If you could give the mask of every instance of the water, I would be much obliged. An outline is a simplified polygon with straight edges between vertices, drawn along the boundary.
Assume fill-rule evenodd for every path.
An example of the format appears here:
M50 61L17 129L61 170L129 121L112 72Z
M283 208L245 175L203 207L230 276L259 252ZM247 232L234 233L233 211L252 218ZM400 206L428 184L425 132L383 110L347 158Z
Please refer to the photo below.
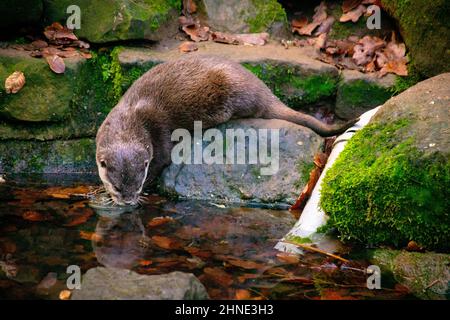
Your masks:
M295 224L296 218L288 211L284 211L226 206L205 202L181 201L175 202L156 195L148 195L148 203L121 214L111 215L104 211L97 211L90 207L84 195L99 184L95 177L48 176L44 178L32 177L9 177L7 182L0 186L0 299L58 299L60 291L66 289L66 268L70 265L78 265L83 273L89 269L99 266L126 268L142 274L154 275L175 271L193 272L205 286L212 299L235 299L239 298L264 299L401 299L410 297L404 289L392 282L380 290L367 290L364 270L370 264L366 261L352 259L350 263L344 263L317 253L308 253L301 257L289 256L273 249L274 244ZM347 257L351 248L343 246L339 254Z

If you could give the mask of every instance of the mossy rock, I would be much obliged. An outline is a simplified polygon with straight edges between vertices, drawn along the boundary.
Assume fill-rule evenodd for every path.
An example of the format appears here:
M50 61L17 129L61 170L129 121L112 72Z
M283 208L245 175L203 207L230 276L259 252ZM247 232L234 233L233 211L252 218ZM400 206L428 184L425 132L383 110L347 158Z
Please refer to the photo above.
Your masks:
M44 13L46 25L56 21L65 23L69 15L65 12L69 5L78 5L81 10L81 28L74 31L76 35L91 42L100 43L122 40L134 40L138 39L159 40L164 36L163 30L169 29L176 32L178 22L177 18L181 9L181 0L139 0L135 1L113 0L98 0L94 1L86 0L44 0L45 8Z
M70 101L72 97L73 88L72 84L76 82L77 72L79 65L79 60L66 60L66 70L64 74L56 74L52 72L44 59L37 59L25 54L12 53L8 50L2 50L0 54L0 116L11 119L34 122L45 121L59 121L66 118L70 112ZM4 85L7 77L15 71L22 71L26 79L26 85L16 94L6 94Z
M340 83L337 90L336 105L335 109L336 115L343 119L353 119L359 116L365 112L386 102L392 95L390 88L385 87L375 83L362 79L354 79L356 80L347 81Z
M319 73L310 72L303 70L299 67L283 63L278 63L274 61L266 61L268 62L248 63L242 65L252 72L268 86L277 97L289 106L295 109L300 109L329 100L333 100L335 96L339 79L337 73L329 73L325 72Z
M416 296L423 299L437 299L444 300L450 298L450 271L449 267L450 263L450 255L431 252L423 253L384 249L378 249L370 251L370 262L380 267L382 271L382 276L381 281L383 286L383 272L387 272L392 273L396 281L407 287Z
M28 26L35 26L39 24L43 11L43 4L42 0L15 0L13 3L9 1L0 1L0 11L1 15L0 24L0 34L3 34L5 36L9 36L20 28Z
M450 71L450 36L450 23L448 18L450 15L450 2L446 0L426 1L428 0L382 0L382 4L385 9L398 22L401 34L411 54L413 66L424 75L430 77L441 73Z
M0 79L3 85L5 77L17 67L25 73L26 85L16 94L5 94L4 90L0 92L0 114L4 115L0 122L0 140L12 139L21 140L42 140L69 139L95 136L97 129L108 113L122 95L122 89L126 90L132 81L128 73L112 73L116 66L112 61L111 53L105 53L101 55L94 53L94 58L89 60L77 60L65 59L67 66L67 71L63 74L57 75L52 73L43 59L32 58L14 51L14 57L9 56L10 50L0 50L0 61L20 61L15 64L1 64L0 69ZM33 72L36 68L40 73Z
M403 247L412 239L424 247L442 250L450 249L449 203L450 195L450 138L449 134L450 72L424 81L386 102L372 119L370 124L353 136L326 175L322 185L321 206L329 216L327 227L335 227L343 240L350 240L372 245L387 244Z
M4 141L0 141L0 172L9 174L14 173L89 173L96 172L95 155L95 141L91 138L83 138L85 139L43 141L18 141L12 140Z
M282 36L288 36L287 21L286 14L281 4L274 0L203 0L201 6L207 18L208 25L215 31L219 31L235 33L247 33L268 32L277 37Z

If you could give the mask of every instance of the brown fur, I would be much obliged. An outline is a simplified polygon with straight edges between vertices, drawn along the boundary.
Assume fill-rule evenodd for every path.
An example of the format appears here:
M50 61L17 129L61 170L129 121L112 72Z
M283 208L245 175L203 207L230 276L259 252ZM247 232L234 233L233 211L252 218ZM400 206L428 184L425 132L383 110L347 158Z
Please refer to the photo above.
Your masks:
M111 150L122 157L132 158L122 146L139 146L140 150L135 150L134 157L137 153L141 159L147 157L151 161L148 177L152 179L159 174L163 167L169 164L172 145L170 138L172 131L178 128L193 129L194 121L202 121L203 128L212 127L236 118L252 118L282 119L306 126L323 136L331 136L342 132L356 122L352 121L342 126L329 126L311 116L293 110L284 105L261 80L237 63L216 57L188 56L180 59L164 63L156 66L146 73L132 85L102 124L97 135L97 161L99 165L101 160L107 157L119 162L123 159L114 159ZM121 176L129 176L135 168L125 168L125 163L120 163L119 168L111 168L111 162L107 172L121 169ZM123 184L119 189L129 188L128 184ZM121 178L117 176L114 183L120 183Z

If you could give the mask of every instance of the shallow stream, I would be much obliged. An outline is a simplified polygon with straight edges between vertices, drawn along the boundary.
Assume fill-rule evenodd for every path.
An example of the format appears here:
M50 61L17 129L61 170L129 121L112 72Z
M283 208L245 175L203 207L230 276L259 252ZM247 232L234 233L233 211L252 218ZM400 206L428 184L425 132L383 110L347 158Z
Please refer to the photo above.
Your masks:
M189 272L195 274L206 288L211 298L217 299L403 299L411 297L405 288L391 281L384 281L382 290L367 290L365 268L370 264L366 260L354 258L364 256L360 250L342 245L338 253L351 261L347 263L316 253L307 253L300 257L279 252L273 249L274 245L295 223L296 217L289 211L239 207L205 202L183 201L171 201L156 195L148 195L146 204L115 217L96 211L89 206L85 195L99 184L97 180L89 177L48 176L44 179L11 177L0 186L0 299L58 299L60 291L66 289L67 269L68 265L78 265L84 274L88 269L100 266L130 269L141 274L155 275L175 271Z

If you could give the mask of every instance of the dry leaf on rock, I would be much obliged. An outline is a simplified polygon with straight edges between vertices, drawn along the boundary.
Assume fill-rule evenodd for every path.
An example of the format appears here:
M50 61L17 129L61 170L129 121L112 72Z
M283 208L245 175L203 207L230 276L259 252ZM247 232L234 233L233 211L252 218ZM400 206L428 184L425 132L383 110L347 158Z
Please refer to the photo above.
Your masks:
M358 7L346 13L345 13L341 16L339 21L342 22L346 22L351 21L354 23L356 23L359 19L366 11L366 7L362 5L359 5Z
M11 93L15 94L16 93L24 86L26 81L23 72L19 71L16 71L6 78L5 83L5 89L6 93Z
M342 6L342 10L345 14L346 13L358 7L362 2L362 0L344 0Z
M198 50L198 45L197 47L196 43L188 41L184 41L186 42L181 43L179 47L178 47L181 52L190 52Z
M300 17L294 18L291 22L292 29L293 28L301 28L308 24L308 18L306 16L302 16Z
M357 42L359 43L354 46L354 51L353 58L357 65L365 65L371 61L375 54L375 51L385 46L385 42L381 39L377 37L366 36L361 39Z
M319 35L321 34L328 33L331 29L332 25L334 24L335 18L331 16L330 16L321 24L315 33L315 35Z
M59 74L64 73L65 69L65 64L62 58L57 55L50 55L46 57L46 60L49 65L51 70L56 73Z
M313 31L327 19L327 15L325 2L321 2L319 6L318 6L314 9L315 13L313 17L313 21L299 29L295 29L295 31L299 33L301 35L311 35Z

